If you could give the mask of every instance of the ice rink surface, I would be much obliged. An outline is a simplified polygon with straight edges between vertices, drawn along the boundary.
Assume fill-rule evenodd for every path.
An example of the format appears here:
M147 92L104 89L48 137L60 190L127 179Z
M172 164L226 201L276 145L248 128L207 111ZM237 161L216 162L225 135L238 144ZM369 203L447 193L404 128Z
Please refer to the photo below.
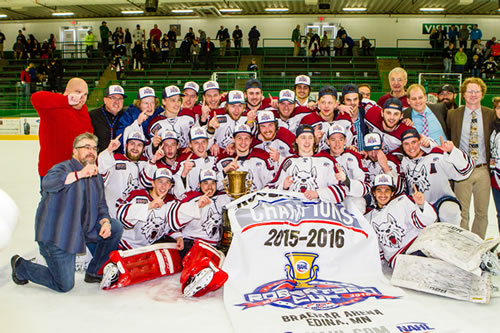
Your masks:
M186 299L180 293L179 274L112 291L100 291L97 284L88 284L84 282L82 273L77 273L75 288L67 294L60 294L32 283L24 286L17 286L11 280L10 257L16 253L28 258L38 255L38 248L34 240L34 216L40 198L39 189L39 177L37 172L38 148L38 141L0 141L0 150L3 156L0 160L0 188L7 192L16 202L20 210L20 217L12 239L8 247L0 251L0 319L1 331L17 333L32 332L42 333L67 332L75 333L100 332L213 332L224 333L233 331L223 303L223 289L198 299ZM427 309L449 322L459 322L462 329L458 332L477 333L500 332L500 298L493 298L488 305L474 304L406 290L409 298L421 304ZM498 235L494 204L490 199L489 222L487 237ZM335 332L335 329L322 328L311 332ZM494 277L494 284L500 287L500 278Z

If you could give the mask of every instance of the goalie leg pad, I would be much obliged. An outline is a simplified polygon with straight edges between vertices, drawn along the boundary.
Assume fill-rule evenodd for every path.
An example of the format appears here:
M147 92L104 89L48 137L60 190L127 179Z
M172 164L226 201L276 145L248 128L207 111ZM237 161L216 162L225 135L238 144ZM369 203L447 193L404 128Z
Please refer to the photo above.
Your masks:
M209 244L203 241L196 240L191 250L187 253L182 262L184 267L182 271L180 280L183 294L188 297L192 296L197 297L202 296L211 291L217 290L226 282L228 277L227 273L219 268L222 264L224 259L224 255Z
M113 251L110 255L109 261L104 265L103 272L103 281L101 285L102 289L112 289L126 286L154 279L162 276L175 274L181 271L181 265L180 254L175 248L175 244L163 243L125 251Z

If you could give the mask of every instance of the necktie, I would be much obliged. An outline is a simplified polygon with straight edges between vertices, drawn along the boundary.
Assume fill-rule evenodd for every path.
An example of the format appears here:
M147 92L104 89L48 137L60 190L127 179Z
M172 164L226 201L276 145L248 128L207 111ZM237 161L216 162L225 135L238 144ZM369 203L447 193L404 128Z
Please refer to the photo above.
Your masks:
M469 153L472 159L476 162L478 158L479 152L478 132L478 128L477 124L478 122L475 111L472 111L471 124L470 128L469 143Z
M423 116L422 125L422 134L427 137L429 137L429 129L427 120L425 112L424 112Z

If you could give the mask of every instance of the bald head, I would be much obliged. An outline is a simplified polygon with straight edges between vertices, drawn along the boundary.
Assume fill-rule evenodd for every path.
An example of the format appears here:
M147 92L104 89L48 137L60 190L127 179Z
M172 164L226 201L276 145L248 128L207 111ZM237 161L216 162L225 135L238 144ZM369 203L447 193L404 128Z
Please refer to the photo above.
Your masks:
M87 99L88 91L88 85L83 79L79 78L73 78L68 81L64 94L64 95L69 96L71 95L72 98L75 98L79 96L79 101L76 105L72 105L72 107L78 110L82 108L85 103Z

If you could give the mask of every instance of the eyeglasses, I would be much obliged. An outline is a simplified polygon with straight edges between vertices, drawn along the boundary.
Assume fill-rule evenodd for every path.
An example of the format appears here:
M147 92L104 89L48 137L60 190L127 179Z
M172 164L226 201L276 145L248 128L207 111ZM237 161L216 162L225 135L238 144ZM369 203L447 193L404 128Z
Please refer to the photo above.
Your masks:
M466 93L469 94L479 94L483 91L479 90L466 90Z
M87 145L83 146L75 147L77 149L81 149L92 150L96 152L97 152L97 146Z

